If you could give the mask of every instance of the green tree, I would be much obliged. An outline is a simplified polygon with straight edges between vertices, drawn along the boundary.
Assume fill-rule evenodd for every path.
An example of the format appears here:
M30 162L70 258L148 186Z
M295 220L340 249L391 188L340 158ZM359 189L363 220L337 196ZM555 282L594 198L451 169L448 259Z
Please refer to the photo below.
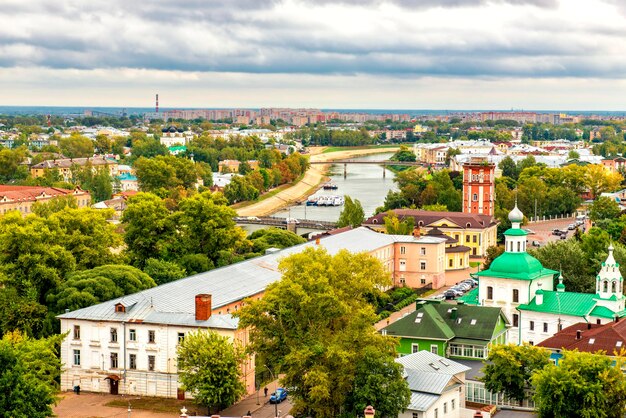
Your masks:
M619 357L614 365L614 359L601 352L597 354L565 350L558 366L550 364L535 372L532 378L532 382L535 387L534 399L539 417L544 418L560 417L583 418L618 418L623 417L626 406L626 378L621 369L623 365L623 358Z
M506 156L499 164L498 166L502 171L502 175L513 179L517 180L519 173L515 162L510 156Z
M13 180L20 180L28 177L28 166L22 166L21 163L26 159L28 151L26 147L23 146L15 149L0 149L0 183L6 183Z
M251 327L251 350L282 374L282 384L295 388L292 394L295 404L292 412L324 418L337 417L342 409L347 413L361 412L350 409L359 405L368 393L387 393L384 388L392 387L401 388L400 396L387 398L390 404L385 406L390 416L395 416L409 404L404 379L389 369L395 355L396 341L374 332L373 324L376 320L375 310L365 299L380 286L388 286L391 280L377 259L365 253L353 254L343 250L332 256L321 248L309 248L282 260L279 266L283 279L268 286L262 299L248 302L238 313L241 327ZM389 379L367 378L363 373L370 375L382 373ZM355 389L355 381L368 385ZM376 365L377 369L371 370L368 365Z
M60 212L66 208L71 208L75 209L78 208L77 201L75 196L58 196L51 199L45 202L35 202L31 208L32 212L39 216L43 217L47 217L54 213Z
M177 263L173 262L149 258L146 261L143 271L154 280L157 285L163 284L180 279L186 276L186 270Z
M364 211L360 201L358 199L352 200L351 196L345 196L344 207L341 212L336 226L340 227L351 226L356 228L362 224L365 218Z
M486 362L483 368L484 375L482 379L485 384L485 388L493 393L503 393L508 399L515 400L521 403L526 396L526 390L530 388L531 378L534 372L541 369L550 363L550 352L545 349L527 344L521 345L508 344L506 345L496 345L491 348Z
M88 270L78 271L70 274L56 293L48 297L48 301L51 305L56 307L56 312L62 312L66 309L75 310L90 306L109 300L156 286L152 278L135 267L123 265L105 265Z
M485 260L483 264L483 270L484 270L488 269L493 261L498 257L503 254L505 250L504 246L492 245L494 246L487 247Z
M390 211L383 219L385 225L385 229L387 234L398 235L410 235L413 233L414 225L414 217L408 217L401 221L399 219L394 212Z
M44 418L52 416L51 405L57 400L56 395L58 388L56 382L60 376L61 364L58 354L58 349L62 336L39 340L35 340L25 337L18 333L9 333L0 340L0 384L0 410L3 417Z
M535 249L530 249L529 253L540 261L544 267L562 272L566 289L573 292L592 292L595 288L595 277L596 273L590 271L590 260L578 241L570 239L552 242L542 247Z
M568 160L578 159L580 158L580 154L576 151L574 150L570 150L568 154Z
M253 242L252 251L256 253L263 252L269 248L285 248L304 243L307 240L292 232L278 228L270 227L272 228L266 228L255 231L247 238Z
M401 145L400 150L395 153L395 154L389 159L393 161L410 162L415 162L416 160L416 155L407 146L403 145Z
M591 206L589 216L592 221L596 221L604 219L614 219L618 217L621 212L618 203L614 200L608 197L604 196L600 196L594 200Z
M59 141L59 146L63 154L67 157L71 158L92 157L94 153L94 144L92 140L82 135L77 134L73 134L68 137L62 138Z
M185 390L193 393L195 400L209 408L210 415L212 408L223 409L238 401L241 396L245 394L245 387L242 381L242 373L241 364L245 358L244 351L237 339L231 341L226 337L221 336L214 332L198 330L187 334L177 348L178 358L178 368L179 378Z

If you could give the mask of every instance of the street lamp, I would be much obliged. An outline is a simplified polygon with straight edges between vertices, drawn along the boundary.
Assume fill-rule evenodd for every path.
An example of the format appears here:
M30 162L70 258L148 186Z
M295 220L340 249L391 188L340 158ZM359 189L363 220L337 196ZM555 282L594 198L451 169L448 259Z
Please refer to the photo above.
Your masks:
M375 409L370 405L369 405L365 408L364 413L365 418L374 418L375 414Z
M278 405L277 382L277 381L273 373L270 368L266 365L263 365L267 368L271 375L274 381L275 385L275 389L274 394L276 399L274 400L276 401L275 406L275 417L277 417L279 416ZM271 396L270 399L271 401Z

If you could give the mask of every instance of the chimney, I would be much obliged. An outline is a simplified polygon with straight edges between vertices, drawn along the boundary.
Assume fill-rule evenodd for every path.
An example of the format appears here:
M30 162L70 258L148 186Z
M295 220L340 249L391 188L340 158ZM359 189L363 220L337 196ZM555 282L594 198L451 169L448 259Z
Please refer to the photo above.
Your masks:
M535 302L537 306L539 306L543 304L543 295L542 284L541 282L537 284L538 286L538 288L535 293Z
M419 239L421 236L421 232L419 226L415 226L413 230L413 234L414 238L415 238Z
M582 331L581 330L577 330L576 333L576 340L580 340L582 335Z
M457 308L452 308L450 314L450 318L454 320L457 319Z
M320 245L320 239L318 236L315 241L316 246L317 245Z
M206 321L211 315L211 311L212 305L211 303L212 299L211 295L207 294L200 294L195 296L195 319L198 321Z
M592 327L591 323L587 323L587 328L589 331Z
M615 315L614 320L615 323L619 322L619 316Z

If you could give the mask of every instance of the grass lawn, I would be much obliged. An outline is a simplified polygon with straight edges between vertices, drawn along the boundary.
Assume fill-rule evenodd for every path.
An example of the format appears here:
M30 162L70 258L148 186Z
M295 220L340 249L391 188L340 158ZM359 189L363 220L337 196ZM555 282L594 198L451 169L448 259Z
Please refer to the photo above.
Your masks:
M197 414L206 415L207 411L206 407L201 407L194 404L192 400L187 400L181 401L176 399L149 397L135 397L137 398L116 399L105 404L104 406L124 408L124 409L128 408L128 404L130 401L131 409L150 410L148 411L170 413L174 416L180 416L180 411L184 406L188 411L188 415Z

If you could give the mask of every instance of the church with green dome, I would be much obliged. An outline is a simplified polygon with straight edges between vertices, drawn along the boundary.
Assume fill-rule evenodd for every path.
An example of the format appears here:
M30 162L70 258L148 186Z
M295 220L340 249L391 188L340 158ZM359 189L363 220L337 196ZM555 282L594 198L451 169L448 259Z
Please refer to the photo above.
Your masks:
M509 215L512 226L505 233L505 252L493 261L488 269L475 274L479 281L479 287L461 299L466 303L501 308L511 325L508 331L508 341L515 343L527 342L536 344L552 336L565 327L581 322L602 324L626 315L624 310L623 279L619 271L619 266L613 256L613 246L609 247L609 254L596 279L596 293L584 293L566 292L562 277L558 271L544 268L541 262L526 252L527 234L521 227L523 215L516 205ZM554 284L558 278L559 282L555 291Z

